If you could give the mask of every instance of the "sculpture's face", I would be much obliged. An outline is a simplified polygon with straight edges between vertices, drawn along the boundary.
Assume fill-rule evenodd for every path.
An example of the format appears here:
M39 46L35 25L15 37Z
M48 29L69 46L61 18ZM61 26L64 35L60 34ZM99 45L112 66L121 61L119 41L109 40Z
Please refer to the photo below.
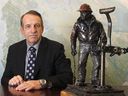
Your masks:
M91 12L87 11L81 11L80 14L81 19L84 20L89 18L91 14Z

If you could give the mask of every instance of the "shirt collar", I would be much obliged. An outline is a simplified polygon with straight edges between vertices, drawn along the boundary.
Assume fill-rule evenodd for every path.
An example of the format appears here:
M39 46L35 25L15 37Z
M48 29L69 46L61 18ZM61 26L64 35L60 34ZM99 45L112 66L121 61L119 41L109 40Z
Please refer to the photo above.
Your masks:
M37 51L38 50L40 42L41 42L41 38L36 44L32 45L29 45L27 42L27 51L28 51L30 47L34 47Z

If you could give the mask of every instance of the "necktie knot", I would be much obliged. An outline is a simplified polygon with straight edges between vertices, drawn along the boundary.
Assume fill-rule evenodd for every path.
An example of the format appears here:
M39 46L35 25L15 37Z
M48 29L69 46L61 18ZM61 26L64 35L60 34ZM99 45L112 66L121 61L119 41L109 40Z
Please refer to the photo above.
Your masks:
M37 50L33 47L31 47L30 46L29 51L34 52Z

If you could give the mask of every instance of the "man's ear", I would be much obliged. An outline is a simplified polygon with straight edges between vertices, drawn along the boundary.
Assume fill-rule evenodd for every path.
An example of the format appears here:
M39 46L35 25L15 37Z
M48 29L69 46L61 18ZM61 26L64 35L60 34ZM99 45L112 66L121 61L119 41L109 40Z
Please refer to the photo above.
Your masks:
M44 26L42 26L42 34L44 31Z
M24 31L23 27L20 27L20 31L23 36Z

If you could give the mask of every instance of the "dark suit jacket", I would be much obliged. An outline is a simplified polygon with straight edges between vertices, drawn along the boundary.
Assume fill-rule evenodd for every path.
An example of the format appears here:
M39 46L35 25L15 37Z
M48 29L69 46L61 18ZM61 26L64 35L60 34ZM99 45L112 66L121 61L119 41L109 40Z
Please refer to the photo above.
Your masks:
M35 69L35 74L34 72L35 77L34 79L36 80L41 79L45 79L52 82L53 86L54 87L65 88L68 83L72 83L72 74L70 60L65 57L64 52L64 46L61 44L55 41L50 40L44 37L42 37L42 39L40 43L37 55L37 57ZM8 51L7 60L5 71L2 77L1 84L4 85L8 85L8 82L13 76L17 75L21 75L24 79L25 73L25 65L26 55L27 49L26 40L24 40L10 46Z

